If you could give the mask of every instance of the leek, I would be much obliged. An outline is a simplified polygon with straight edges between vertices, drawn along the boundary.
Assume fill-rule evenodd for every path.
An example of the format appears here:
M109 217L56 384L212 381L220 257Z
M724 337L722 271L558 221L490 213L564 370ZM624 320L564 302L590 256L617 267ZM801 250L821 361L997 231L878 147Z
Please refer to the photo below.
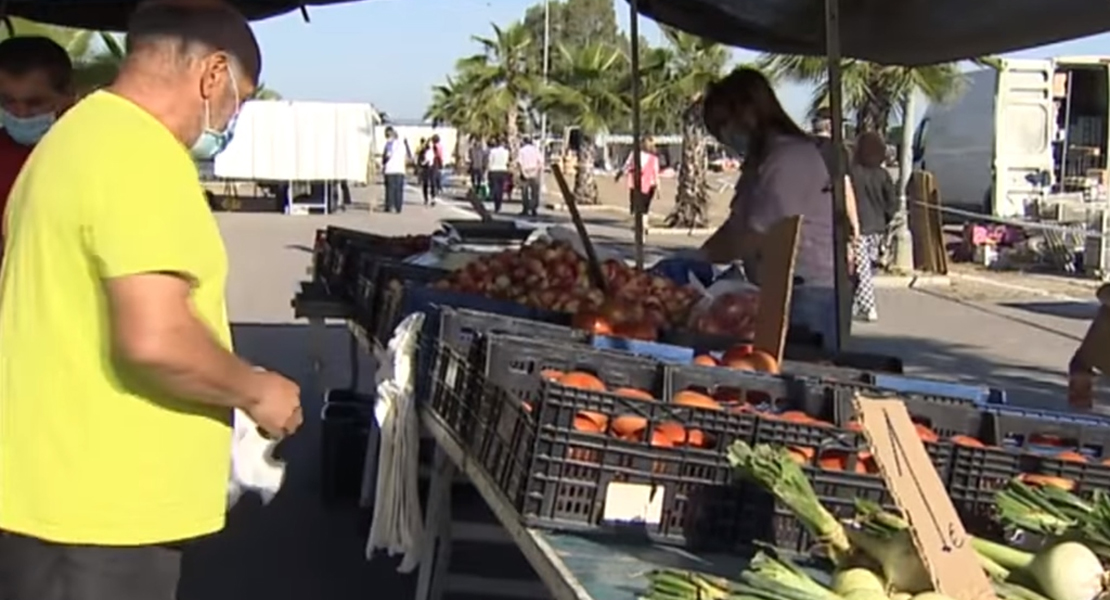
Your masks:
M840 563L849 553L851 548L843 526L820 502L802 468L792 460L785 450L761 444L753 448L745 442L737 441L728 448L729 463L743 476L754 481L766 489L788 508L819 543L825 545L834 561Z

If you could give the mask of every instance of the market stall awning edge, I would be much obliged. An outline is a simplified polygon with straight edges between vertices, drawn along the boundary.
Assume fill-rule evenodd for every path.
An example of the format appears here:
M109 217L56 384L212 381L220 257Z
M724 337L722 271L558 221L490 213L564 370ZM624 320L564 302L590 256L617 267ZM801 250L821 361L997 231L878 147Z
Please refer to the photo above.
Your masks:
M842 56L883 63L911 65L935 63L1002 53L1110 31L1110 3L1100 0L866 0L841 0L839 9ZM825 0L637 0L640 13L664 24L726 44L773 53L825 55Z

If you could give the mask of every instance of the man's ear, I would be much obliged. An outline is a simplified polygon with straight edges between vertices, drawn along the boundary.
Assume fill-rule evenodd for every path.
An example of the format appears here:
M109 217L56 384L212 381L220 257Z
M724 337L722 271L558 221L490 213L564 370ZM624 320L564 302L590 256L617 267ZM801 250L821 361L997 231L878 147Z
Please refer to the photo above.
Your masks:
M200 84L200 91L202 98L209 99L215 96L217 92L225 83L221 85L221 78L228 77L227 71L231 68L227 55L221 52L218 52L204 59L202 63L202 76Z

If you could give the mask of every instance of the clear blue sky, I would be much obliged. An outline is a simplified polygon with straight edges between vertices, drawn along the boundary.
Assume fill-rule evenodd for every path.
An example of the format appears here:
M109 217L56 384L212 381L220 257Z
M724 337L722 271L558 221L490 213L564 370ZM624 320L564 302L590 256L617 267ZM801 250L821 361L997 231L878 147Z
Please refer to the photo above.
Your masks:
M504 24L521 17L534 0L366 0L349 4L309 8L310 22L306 24L298 12L256 23L255 29L260 39L264 55L263 80L288 99L361 102L371 102L395 118L420 118L430 100L430 88L452 72L456 58L476 52L471 36L489 34L491 22ZM1007 56L1034 57L1110 54L1110 33L1023 51ZM784 103L794 116L803 115L810 92L800 86L787 86L779 90ZM654 42L659 42L660 32L651 20L640 18L641 32ZM628 28L628 5L622 0L615 1L620 26ZM738 61L751 60L753 53L737 49L734 54Z

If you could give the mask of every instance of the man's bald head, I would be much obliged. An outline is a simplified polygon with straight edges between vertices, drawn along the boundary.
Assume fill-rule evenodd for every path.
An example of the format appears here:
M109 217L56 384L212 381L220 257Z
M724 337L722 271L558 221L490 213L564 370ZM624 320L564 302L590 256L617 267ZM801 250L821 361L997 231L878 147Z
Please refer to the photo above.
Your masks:
M258 84L261 70L261 53L256 39L246 19L234 8L217 0L154 0L139 6L130 20L126 40L128 55L141 55L146 52L161 52L170 51L181 57L196 57L218 52L226 53L241 68L252 84Z

